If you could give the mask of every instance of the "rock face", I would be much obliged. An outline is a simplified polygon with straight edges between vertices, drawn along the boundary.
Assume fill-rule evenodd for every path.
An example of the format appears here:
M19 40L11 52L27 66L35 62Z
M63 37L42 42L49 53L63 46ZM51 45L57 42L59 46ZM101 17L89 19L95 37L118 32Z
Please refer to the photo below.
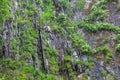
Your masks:
M120 12L120 11L117 11L117 5L113 5L111 4L109 8L110 14L109 22L119 27L120 27L120 22L119 24L120 20L120 16L119 18Z
M100 0L2 0L0 3L0 33L0 78L2 80L120 80L120 56L119 52L120 52L118 44L120 44L120 40L119 36L120 32L119 25L120 27L119 18L119 11L115 13L116 6L112 4L109 7L107 6L108 2L104 0L98 1ZM109 9L109 13L106 15L110 15L108 21L109 23L105 22L106 17L104 12Z

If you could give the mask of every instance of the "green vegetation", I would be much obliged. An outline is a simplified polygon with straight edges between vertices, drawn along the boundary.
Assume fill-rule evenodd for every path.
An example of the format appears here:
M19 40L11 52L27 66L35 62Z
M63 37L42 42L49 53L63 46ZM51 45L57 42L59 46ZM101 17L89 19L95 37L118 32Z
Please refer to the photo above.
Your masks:
M50 73L55 75L56 74L57 74L59 69L58 64L57 60L56 62L56 58L58 54L58 52L57 51L51 48L49 44L48 43L44 49L46 57L49 61L50 65Z
M7 0L1 0L0 3L0 25L4 24L2 23L5 22L10 16L10 14L9 9L10 11L9 6L9 1Z
M118 44L119 42L120 44L120 34L117 34L116 39Z
M85 4L85 0L78 0L80 1L76 3L76 8L81 10L82 9L84 8Z
M15 2L11 3L10 4L8 0L1 0L0 3L0 25L1 25L7 20L12 16L13 20L11 18L11 24L6 26L8 27L13 25L13 27L5 31L10 31L14 32L10 34L5 33L0 27L0 44L2 44L2 46L0 46L0 80L12 80L10 79L17 80L65 80L67 75L69 80L76 80L77 78L77 69L73 68L80 64L83 70L83 79L81 80L85 80L89 77L88 76L84 71L87 69L91 70L94 68L95 64L93 60L93 58L98 59L105 61L106 64L108 64L113 60L114 54L115 53L120 53L120 28L113 25L103 21L107 17L105 11L108 0L101 0L92 6L92 10L88 16L84 16L85 18L86 19L76 22L72 20L72 19L75 12L71 11L71 6L69 0L58 0L59 4L55 6L54 4L53 6L53 0L28 0L27 4L25 0L21 0L21 2L13 3ZM79 33L79 29L83 29L83 33L89 33L96 34L96 32L105 31L115 32L116 43L115 52L107 45L102 47L96 47L93 49L89 44L86 38ZM1 54L4 53L4 48L2 48L5 43L11 45L9 46L10 50L8 49L11 54L6 58ZM85 0L79 0L79 2L75 4L75 9L82 11L83 8L85 4ZM43 68L42 63L43 62L47 63L47 62L41 60L41 54L44 54L45 60L48 60L48 68L49 72L48 74ZM78 60L74 60L71 56L75 50L79 56ZM14 37L12 39L8 37L4 40L1 35L3 35L4 32L6 36L7 35ZM44 26L50 26L51 31L45 31ZM109 45L109 38L105 38L103 42L107 44L108 43ZM85 55L87 58L86 62L80 58L80 57ZM17 5L18 3L18 9L14 11L14 7L15 3ZM13 15L11 16L10 9L13 9ZM62 61L58 61L60 56L64 59L59 59ZM42 41L40 42L39 38L42 38ZM8 40L6 39L10 39L10 43L9 44ZM40 35L39 30L40 28L41 33ZM40 47L44 48L43 49L43 53L41 48ZM67 42L71 42L69 44L69 46ZM41 43L43 43L39 46L37 46ZM16 57L16 55L19 55L19 57ZM38 70L36 66L40 68ZM105 72L103 72L103 75L105 75ZM117 12L120 9L118 8ZM19 58L18 61L16 58ZM61 53L63 54L65 55L61 55ZM13 6L8 6L11 5Z
M106 54L105 59L106 63L110 63L110 62L113 58L114 55L111 53L107 53L107 56Z
M117 43L115 49L118 54L120 51L120 34L117 34L116 39Z
M62 7L67 8L71 7L70 6L69 2L68 4L69 0L59 0Z
M63 13L59 13L58 17L57 18L57 22L60 24L62 24L62 26L67 26L64 24L67 24L67 15Z
M104 30L108 31L112 31L116 33L119 33L120 32L120 28L118 28L111 24L107 23L98 23L94 24L86 22L80 22L79 21L78 26L81 27L86 31L91 32L95 32Z
M85 54L90 53L92 53L92 49L91 48L87 43L82 37L81 35L77 34L73 34L72 36L71 34L72 44L73 48L75 48L79 50L83 53Z
M107 3L108 2L110 1L108 0L100 0L99 2L95 3L92 7L93 10L104 9L108 6L106 5Z
M28 79L27 76L31 76L29 75L34 73L34 72L32 67L25 65L25 63L21 61L22 62L12 60L10 59L2 59L0 60L1 64L0 62L1 66L0 64L1 69L0 72L3 72L1 73L3 74L0 73L0 78L4 80L9 80L13 79L17 80L24 79ZM19 72L18 69L19 69L22 68ZM32 79L32 75L30 78ZM6 69L7 67L7 71Z
M117 44L116 49L116 50L119 54L120 50L120 44Z
M108 46L103 46L105 47L98 47L94 52L94 53L100 55L98 54L103 54L105 57L105 62L108 63L112 60L114 56L112 52ZM98 58L100 58L99 56ZM102 58L103 58L103 57L102 56Z
M69 74L69 78L70 78L70 80L76 80L76 77L74 71L72 70L72 65L71 65L72 59L70 55L65 55L65 57L64 57L64 61L66 63L62 64L61 68L63 69L63 71L66 71L68 75ZM68 71L68 72L67 72Z
M103 21L105 16L105 12L101 9L96 10L92 11L92 12L89 16L88 15L86 19L89 23L90 22Z
M102 47L98 47L95 52L96 53L105 54L105 55L110 52L112 51L108 48L110 47L105 46L104 47L100 48Z

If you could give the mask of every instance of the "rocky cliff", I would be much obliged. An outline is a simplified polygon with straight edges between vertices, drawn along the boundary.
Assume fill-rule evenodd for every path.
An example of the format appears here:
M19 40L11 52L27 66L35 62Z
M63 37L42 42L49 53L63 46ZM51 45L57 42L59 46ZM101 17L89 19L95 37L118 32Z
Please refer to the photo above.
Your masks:
M120 0L0 0L0 80L120 80L120 22Z

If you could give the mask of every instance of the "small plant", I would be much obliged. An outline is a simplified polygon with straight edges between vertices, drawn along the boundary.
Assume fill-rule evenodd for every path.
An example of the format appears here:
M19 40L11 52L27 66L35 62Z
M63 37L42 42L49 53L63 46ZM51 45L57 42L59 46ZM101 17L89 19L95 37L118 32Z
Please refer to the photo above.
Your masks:
M101 70L103 71L101 72L104 77L108 74L107 73L105 70Z
M76 61L75 62L76 65L81 64L82 66L83 62L82 60L78 60Z
M69 8L70 6L69 2L68 4L69 0L59 0L62 7L63 6L65 8Z
M81 8L82 10L85 4L85 0L78 0L80 1L76 3L76 8L81 10Z
M105 16L105 12L101 9L97 9L97 10L90 12L92 13L88 16L87 16L86 20L89 21L95 21L93 22L98 21L103 21Z
M109 0L102 0L98 1L98 2L94 4L95 5L91 7L93 8L91 9L96 10L99 8L100 9L105 9L107 6L106 5L108 1Z
M26 21L24 19L20 17L17 19L18 24L23 24L24 25Z
M115 47L116 51L116 52L120 53L120 44L117 44L116 49Z
M88 78L88 74L87 73L83 73L83 75L82 80L87 80Z
M77 34L73 34L72 36L71 34L72 43L73 47L78 49L79 50L83 53L92 53L92 49L91 48L87 43L82 37L82 36Z
M117 43L120 43L120 34L117 34L116 39Z
M67 23L67 15L63 13L60 13L57 18L57 22L62 25L66 25Z
M41 0L36 0L36 2L38 5L41 4Z
M64 35L64 32L62 27L60 26L54 26L52 29L53 32L57 34L58 33L60 33L60 35Z
M72 60L71 56L67 55L65 55L64 60L67 62L71 62Z
M111 53L107 53L107 56L106 54L105 59L106 63L109 63L112 58L113 58L113 54Z
M108 52L112 52L111 51L108 46L103 46L105 47L100 48L102 47L97 48L95 52L96 53L101 53L106 55Z
M105 43L106 43L110 40L107 38L106 38L102 41Z
M83 53L88 53L90 51L91 53L91 47L90 46L86 44L87 45L83 45L81 49Z

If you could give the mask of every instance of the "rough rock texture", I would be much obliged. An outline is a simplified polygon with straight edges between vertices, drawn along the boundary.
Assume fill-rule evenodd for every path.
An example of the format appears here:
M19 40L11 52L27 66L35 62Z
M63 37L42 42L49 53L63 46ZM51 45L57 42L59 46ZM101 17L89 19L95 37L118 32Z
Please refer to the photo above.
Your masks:
M95 4L99 4L99 0L86 0L84 5L80 3L84 3L79 0L65 0L67 1L61 0L10 0L8 6L9 4L9 11L11 16L5 20L5 22L0 25L0 58L1 56L0 63L0 80L12 80L12 78L15 80L78 80L120 80L120 54L115 52L116 43L118 43L116 39L117 32L113 31L101 30L94 32L85 31L84 27L80 23L80 27L78 24L79 21L86 21L86 16L89 16L94 10L92 6ZM115 11L116 7L115 5L110 5L108 11L109 9L109 22L119 27L120 25L120 11L117 12ZM104 21L96 21L90 24L102 23ZM108 51L108 53L112 53L113 57L108 58L110 54L104 53ZM101 48L105 46L108 48L102 49L98 49ZM80 4L84 6L80 7Z

